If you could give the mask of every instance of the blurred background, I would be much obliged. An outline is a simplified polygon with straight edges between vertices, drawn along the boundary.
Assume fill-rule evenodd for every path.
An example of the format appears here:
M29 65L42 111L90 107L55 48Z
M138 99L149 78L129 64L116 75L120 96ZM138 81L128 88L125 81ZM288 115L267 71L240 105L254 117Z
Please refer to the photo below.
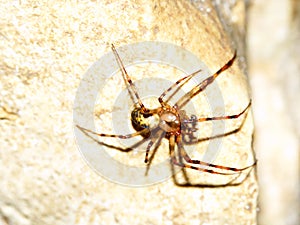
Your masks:
M259 224L286 225L293 225L300 224L299 217L299 153L300 147L299 143L300 131L300 14L300 1L296 0L288 0L276 1L268 0L264 1L254 0L249 2L248 21L248 62L249 76L253 99L253 110L256 129L254 146L256 151L258 160L259 194Z

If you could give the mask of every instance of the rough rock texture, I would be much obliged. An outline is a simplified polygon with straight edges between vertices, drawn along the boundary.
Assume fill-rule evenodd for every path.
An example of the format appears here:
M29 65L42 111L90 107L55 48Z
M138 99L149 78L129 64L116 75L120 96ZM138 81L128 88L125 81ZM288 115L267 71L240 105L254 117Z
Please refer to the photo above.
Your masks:
M245 59L243 55L243 30L245 19L245 4L242 0L228 6L233 18L228 24L228 18L220 23L219 16L225 18L220 11L218 16L215 5L204 1L161 1L138 0L134 2L123 0L118 2L110 1L91 2L55 1L48 2L28 1L7 1L1 3L1 30L0 55L1 59L0 108L0 151L1 157L0 172L0 219L3 224L171 224L256 224L256 213L258 189L254 169L241 185L222 188L179 187L175 185L172 179L155 185L137 188L123 186L110 182L97 174L87 164L78 150L74 136L73 103L77 88L83 75L94 62L110 49L111 42L117 46L146 40L170 42L191 51L203 61L211 71L216 71L231 58L235 48L238 48L238 57L233 66L217 80L222 91L227 115L238 113L248 104L249 98L247 79L243 72L245 67ZM250 165L253 161L252 143L253 125L250 111L240 132L225 138L219 156L214 163L236 167ZM194 173L191 177L200 176L201 182L223 180L222 176ZM229 34L236 33L224 29L225 25L241 28L241 35ZM234 121L227 124L225 129L236 127L240 121ZM231 41L233 37L238 41L238 45ZM113 93L106 98L116 98ZM173 77L172 82L176 81L180 77Z

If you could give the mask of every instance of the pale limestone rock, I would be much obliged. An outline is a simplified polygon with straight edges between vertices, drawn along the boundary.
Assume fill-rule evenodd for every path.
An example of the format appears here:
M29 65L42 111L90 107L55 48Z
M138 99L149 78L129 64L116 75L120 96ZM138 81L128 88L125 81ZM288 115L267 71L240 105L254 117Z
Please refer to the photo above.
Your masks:
M55 1L43 3L33 1L5 2L1 3L2 12L1 35L1 113L5 112L4 119L0 120L1 172L0 212L2 224L171 224L256 224L257 186L254 169L246 180L239 186L220 188L177 187L171 179L156 185L139 188L126 187L110 182L99 175L87 165L77 147L74 134L73 113L73 103L77 88L83 75L92 63L109 51L111 42L118 46L148 40L170 42L191 51L203 61L211 71L216 71L232 57L235 47L220 21L213 5L208 2L195 2L196 6L187 1L153 1L139 0L134 2L124 0L116 2L112 1L88 2L63 2ZM226 114L233 114L240 111L248 104L249 98L247 80L243 72L245 64L243 54L242 36L234 35L238 43L239 56L232 67L217 79L224 98ZM236 167L242 167L253 163L252 141L253 127L250 111L240 132L224 139L221 150L216 163ZM231 5L234 21L238 27L244 28L244 3L240 1L235 5ZM211 174L197 174L200 182L212 182L225 179ZM228 123L228 129L238 125L239 121Z

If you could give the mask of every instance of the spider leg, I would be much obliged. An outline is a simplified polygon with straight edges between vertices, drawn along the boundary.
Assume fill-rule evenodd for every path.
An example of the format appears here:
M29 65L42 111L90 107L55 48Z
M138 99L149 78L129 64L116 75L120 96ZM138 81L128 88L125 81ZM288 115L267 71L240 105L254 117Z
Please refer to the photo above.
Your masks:
M146 134L150 132L149 129L146 128L140 131L130 134L125 135L121 135L109 134L97 133L93 131L82 127L78 125L75 126L81 130L81 131L90 133L98 136L105 137L113 137L122 139L126 139L130 138L146 133Z
M255 165L256 165L257 161L255 161L252 165L242 168L237 168L225 166L219 165L214 164L205 162L198 160L194 160L189 157L182 144L181 138L179 135L177 139L177 143L180 153L181 151L181 154L187 163L195 164L205 166L211 167L219 169L232 171L237 172L242 172L242 171L252 167ZM213 170L207 170L203 172L205 172L221 174L230 175L237 174L235 173L220 173L215 171L211 172ZM198 168L197 166L196 168Z
M182 168L182 173L186 183L190 183L189 178L186 171L186 168ZM180 152L178 147L177 153L178 151L178 155L179 163L182 164L183 164L183 157L181 153L181 150Z
M241 122L240 126L235 129L225 133L219 134L212 136L199 138L195 140L187 141L186 142L183 137L182 141L186 144L188 145L195 144L201 142L215 139L225 137L231 135L240 131L242 127L246 120L246 115L243 119L242 124Z
M131 147L124 148L119 146L114 145L103 142L100 141L91 135L91 134L84 130L81 130L87 137L94 141L98 144L106 147L111 148L124 152L128 152L133 150L133 148Z
M171 159L170 159L172 164L176 164L173 162L177 162L177 160L175 154L175 135L171 135L169 139L169 152Z
M245 113L247 109L251 106L251 99L245 109L241 112L237 114L233 115L225 116L209 117L205 118L200 118L196 119L196 121L197 122L202 122L206 121L219 120L234 119L238 118L243 114ZM182 122L189 123L194 123L195 121L195 120L187 120Z
M114 54L117 62L122 73L123 78L124 78L126 85L127 85L131 88L128 89L129 93L133 100L133 94L134 94L136 98L141 109L145 112L147 112L148 111L144 105L143 104L139 96L135 86L127 72L121 59L113 44L112 43L111 47Z
M177 159L175 155L174 149L175 147L175 143L178 141L175 141L175 135L171 135L169 141L169 147L170 151L171 163L174 165L176 165L183 168L187 168L209 173L223 175L234 175L237 173L224 173L220 172L210 169L206 169L183 163L182 163L179 161ZM179 149L180 147L181 149L180 145L177 145ZM180 149L178 150L181 151ZM181 154L183 153L182 151ZM185 157L184 154L183 156Z
M212 136L199 138L195 138L188 141L185 140L184 136L183 136L182 141L185 144L189 145L201 142L215 139L225 137L231 135L240 131L244 124L246 120L248 112L247 111L251 104L251 100L250 102L246 108L240 113L235 115L229 116L231 118L217 117L214 118L218 119L235 119L235 117L238 117L244 113L245 115L241 123L237 128L232 130L225 133L219 134ZM198 122L197 118L193 120L185 120L182 122L187 123L191 123ZM182 132L183 135L185 134L186 133ZM205 118L203 118L204 120L205 122ZM203 119L199 119L201 120ZM208 120L210 120L209 118ZM199 121L201 122L203 121Z
M165 132L160 133L159 131L160 134L157 141L156 142L155 146L151 155L149 158L146 169L145 174L146 175L147 175L150 168L150 166L154 158L155 154L157 150L160 145L165 133ZM160 128L159 130L161 131Z
M149 162L149 160L148 156L151 148L154 143L157 139L157 137L158 139L159 137L158 142L160 142L163 136L163 133L165 133L164 131L160 129L157 133L153 134L152 132L153 136L152 134L151 139L147 146L146 151L144 162L147 163Z
M184 77L178 80L172 85L162 93L160 97L158 99L161 104L164 102L163 99L166 95L169 92L174 88L180 84L182 82L183 82L182 84L180 87L181 87L187 82L195 75L201 71L201 69L200 69L196 71L195 72ZM172 96L173 96L178 92L179 88L165 101L167 102L169 101ZM184 82L182 81L186 81Z
M180 109L181 108L190 101L190 99L197 95L197 94L201 92L209 85L224 71L230 67L233 63L236 57L236 52L235 50L234 56L221 68L214 74L211 76L207 78L194 87L192 90L187 93L181 98L178 100L174 106L174 108Z

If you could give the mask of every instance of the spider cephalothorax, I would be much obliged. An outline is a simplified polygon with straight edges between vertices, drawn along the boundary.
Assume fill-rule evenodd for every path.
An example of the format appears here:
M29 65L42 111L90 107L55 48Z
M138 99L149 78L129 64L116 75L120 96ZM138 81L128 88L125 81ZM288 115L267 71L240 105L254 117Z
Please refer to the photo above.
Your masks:
M164 104L158 111L159 119L160 117L159 123L159 127L163 130L169 135L169 134L180 135L180 130L181 132L180 125L180 117L178 111L174 108L167 104Z

